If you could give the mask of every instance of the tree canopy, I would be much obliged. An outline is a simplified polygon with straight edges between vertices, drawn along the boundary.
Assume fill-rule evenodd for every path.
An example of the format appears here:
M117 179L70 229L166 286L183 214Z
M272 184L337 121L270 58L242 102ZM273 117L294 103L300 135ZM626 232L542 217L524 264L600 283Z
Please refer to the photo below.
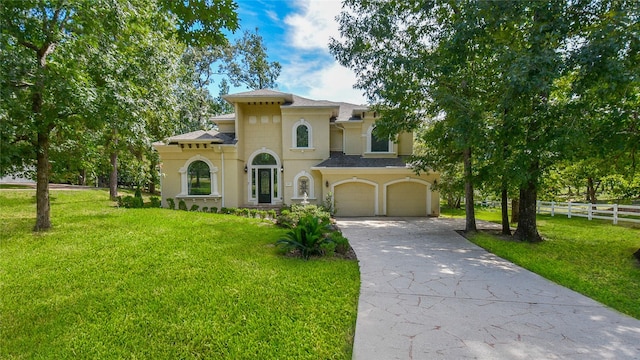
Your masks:
M36 158L37 200L37 216L34 230L46 230L51 226L48 184L52 167L50 159L52 144L82 142L81 133L106 128L105 134L111 134L107 144L101 144L99 139L91 139L96 146L123 146L121 139L142 141L166 131L165 123L175 108L169 99L175 98L173 86L179 72L177 61L186 44L201 46L220 44L225 38L223 30L236 30L238 26L235 2L228 0L199 0L186 2L163 0L80 0L68 1L46 0L4 1L0 8L0 69L3 76L0 88L2 97L0 135L1 150L0 161L2 175L30 168ZM141 146L128 142L127 147L133 151Z
M468 202L473 200L473 185L492 188L504 195L516 189L520 202L520 216L515 238L528 241L540 241L535 220L535 205L543 174L555 164L585 152L587 147L577 139L589 139L588 151L607 156L621 150L633 159L637 145L637 113L632 110L638 99L638 3L634 1L530 1L526 2L433 0L427 1L370 1L346 0L339 21L342 38L331 40L330 49L339 62L355 71L358 77L356 87L363 90L382 116L376 128L385 135L419 130L426 150L416 160L419 169L449 170L451 162L463 162ZM467 230L474 230L472 207L467 209ZM607 139L608 134L625 134L626 138Z

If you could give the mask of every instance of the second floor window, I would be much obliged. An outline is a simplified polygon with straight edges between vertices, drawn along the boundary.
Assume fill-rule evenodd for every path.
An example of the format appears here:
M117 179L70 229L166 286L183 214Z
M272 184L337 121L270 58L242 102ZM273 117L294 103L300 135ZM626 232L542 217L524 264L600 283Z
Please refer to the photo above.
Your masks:
M297 126L296 131L296 147L300 148L304 148L309 147L309 129L306 124L301 124Z
M389 139L387 138L383 138L381 139L374 135L375 129L375 128L371 131L370 148L371 146L370 151L373 152L388 152L390 151L389 146Z

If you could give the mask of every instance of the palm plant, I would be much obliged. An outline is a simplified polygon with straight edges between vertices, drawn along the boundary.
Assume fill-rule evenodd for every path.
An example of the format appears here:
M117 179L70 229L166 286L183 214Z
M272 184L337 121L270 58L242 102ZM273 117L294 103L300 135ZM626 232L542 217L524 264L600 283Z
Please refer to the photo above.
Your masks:
M329 231L329 222L311 215L308 215L301 218L296 226L288 231L284 236L276 242L276 245L281 247L288 251L295 250L299 250L304 259L308 260L311 255L319 255L323 253L322 245L333 241L324 235Z

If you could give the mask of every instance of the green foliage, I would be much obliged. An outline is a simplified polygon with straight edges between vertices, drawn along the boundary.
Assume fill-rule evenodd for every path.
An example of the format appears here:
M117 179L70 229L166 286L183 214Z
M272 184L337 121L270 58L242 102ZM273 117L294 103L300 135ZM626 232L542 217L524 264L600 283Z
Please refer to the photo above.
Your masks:
M182 199L180 199L178 205L178 209L180 210L187 211L187 207L186 202Z
M195 204L193 204L189 210L190 211L194 212L199 210L199 205Z
M335 251L340 254L346 254L351 248L347 238L344 237L340 231L333 231L330 236L332 243L336 244L335 245Z
M277 218L277 223L283 227L292 228L296 226L298 222L302 217L309 216L317 217L319 219L323 222L329 222L331 216L329 212L326 211L324 207L322 207L315 205L301 205L293 204L289 209L285 209L281 210L280 214Z
M209 207L205 207L207 206L203 207L201 211L204 212L209 212Z
M175 210L175 202L173 198L167 198L167 202L169 207L169 209L174 210Z
M304 214L298 221L295 227L291 228L284 236L276 242L276 245L288 251L295 250L300 251L302 257L307 261L311 255L323 255L327 249L332 248L326 243L331 243L331 239L324 235L330 230L328 221L322 219L309 214ZM332 249L336 249L334 245Z
M216 207L211 207L210 212L213 213L218 213L218 208Z
M255 32L245 31L240 39L228 50L225 63L222 67L229 77L233 86L245 86L251 89L255 89L276 88L276 82L281 70L281 65L277 62L268 62L267 58L266 49L263 44L262 38L258 33L257 27Z
M119 195L116 199L117 203L119 207L130 208L143 208L144 206L143 198L134 196L128 195L123 197Z
M156 197L157 196L152 196L149 198L150 202L150 207L155 208L160 208L161 206L161 202L160 198Z
M283 229L253 219L155 209L123 211L112 206L106 191L54 191L52 220L55 226L44 238L32 233L34 190L1 190L0 195L2 297L0 308L2 318L1 357L8 359L100 359L123 358L158 359L350 359L358 303L359 275L357 262L337 259L329 261L283 260L272 245L284 233Z

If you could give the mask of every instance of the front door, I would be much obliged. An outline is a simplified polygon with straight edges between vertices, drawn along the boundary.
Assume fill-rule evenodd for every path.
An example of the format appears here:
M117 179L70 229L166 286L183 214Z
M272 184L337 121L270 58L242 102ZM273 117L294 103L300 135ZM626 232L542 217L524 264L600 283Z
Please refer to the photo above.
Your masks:
M272 203L271 194L271 169L258 169L258 203Z

